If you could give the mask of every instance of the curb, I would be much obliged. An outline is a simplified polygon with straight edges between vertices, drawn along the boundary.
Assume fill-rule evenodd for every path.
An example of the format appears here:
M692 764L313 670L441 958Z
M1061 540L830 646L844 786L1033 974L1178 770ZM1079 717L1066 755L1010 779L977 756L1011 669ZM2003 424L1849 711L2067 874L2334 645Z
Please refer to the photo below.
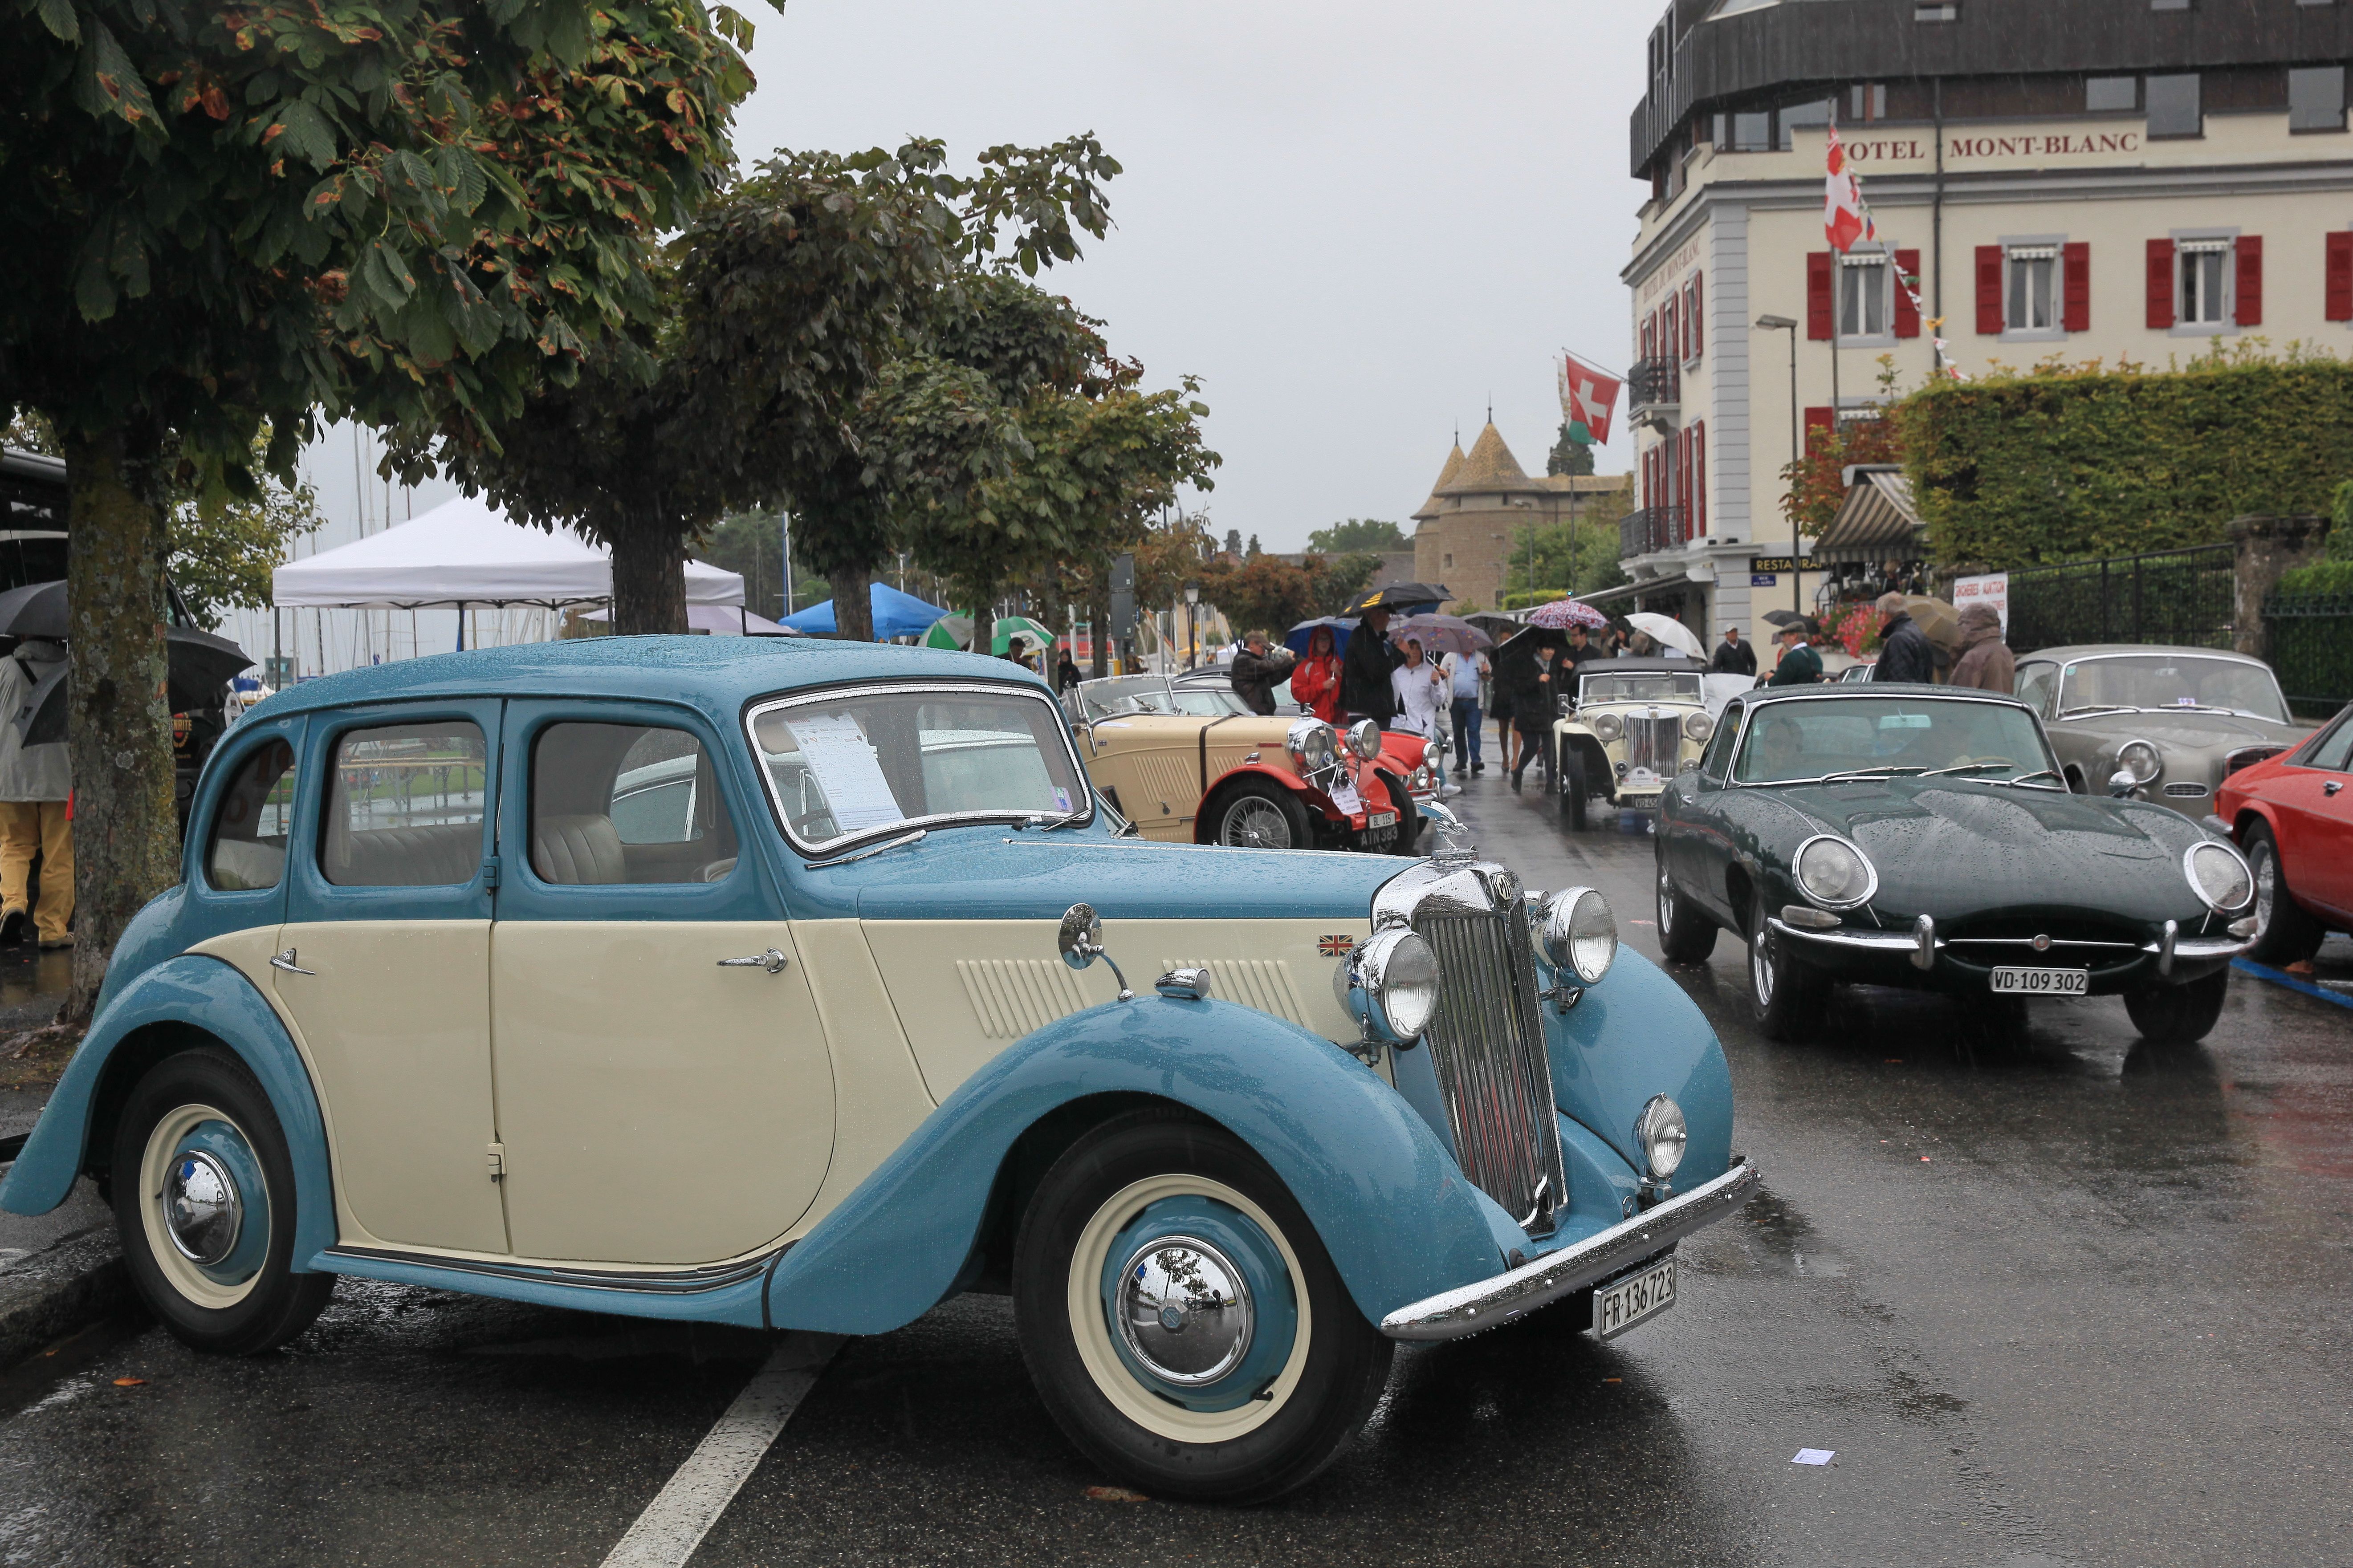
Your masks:
M0 1265L0 1370L14 1366L40 1352L45 1347L127 1304L134 1296L113 1227L101 1225L79 1232L41 1249Z

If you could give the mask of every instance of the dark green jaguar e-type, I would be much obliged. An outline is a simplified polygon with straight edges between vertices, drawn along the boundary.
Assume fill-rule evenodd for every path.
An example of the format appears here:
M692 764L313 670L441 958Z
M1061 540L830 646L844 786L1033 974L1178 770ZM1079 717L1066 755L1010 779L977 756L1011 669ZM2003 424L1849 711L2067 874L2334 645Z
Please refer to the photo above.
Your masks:
M2252 934L2253 877L2235 849L2161 805L2069 794L2039 720L2025 703L1996 694L1931 686L1864 685L1758 689L1727 703L1705 753L1665 790L1657 836L1659 938L1671 961L1705 958L1720 928L1748 942L1755 1020L1769 1037L1790 1038L1817 1029L1830 984L1847 982L1944 991L2012 1017L2027 997L2122 994L2134 1025L2153 1040L2195 1042L2213 1027L2225 996L2230 963Z

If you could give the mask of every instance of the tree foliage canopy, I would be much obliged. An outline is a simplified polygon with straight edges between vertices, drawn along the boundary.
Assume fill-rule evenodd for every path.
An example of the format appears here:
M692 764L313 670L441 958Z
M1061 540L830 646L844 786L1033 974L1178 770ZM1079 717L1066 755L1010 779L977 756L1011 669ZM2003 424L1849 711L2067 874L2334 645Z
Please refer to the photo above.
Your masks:
M1336 615L1368 585L1382 563L1377 553L1361 553L1332 557L1310 552L1296 564L1273 555L1254 554L1238 564L1217 561L1203 568L1200 577L1204 600L1217 605L1238 632L1263 629L1279 644L1291 627L1311 617Z
M1388 521L1353 518L1312 531L1308 537L1308 551L1325 555L1398 552L1411 549L1411 542L1397 522Z
M1589 441L1579 441L1573 437L1571 424L1565 420L1560 426L1556 441L1547 455L1546 472L1548 476L1590 476L1597 470L1592 446Z

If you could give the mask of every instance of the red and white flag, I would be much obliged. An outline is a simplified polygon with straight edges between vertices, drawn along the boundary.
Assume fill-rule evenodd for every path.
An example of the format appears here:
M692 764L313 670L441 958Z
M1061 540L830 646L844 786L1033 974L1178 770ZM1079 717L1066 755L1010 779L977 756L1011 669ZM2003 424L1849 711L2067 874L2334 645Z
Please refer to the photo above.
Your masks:
M1824 216L1826 233L1831 246L1841 254L1848 252L1855 243L1876 239L1875 225L1862 199L1858 180L1849 167L1834 121L1827 126L1827 170Z
M1583 425L1594 444L1607 443L1622 382L1586 364L1573 355L1566 355L1560 386L1564 415L1572 425Z

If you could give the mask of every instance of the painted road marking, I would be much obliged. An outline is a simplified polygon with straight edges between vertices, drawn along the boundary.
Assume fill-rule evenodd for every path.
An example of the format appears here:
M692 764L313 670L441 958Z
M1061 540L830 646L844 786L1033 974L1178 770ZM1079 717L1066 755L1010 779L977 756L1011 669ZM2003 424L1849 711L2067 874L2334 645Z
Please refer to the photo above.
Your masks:
M2256 963L2244 958L2233 959L2233 967L2289 989L2345 1007L2353 1008L2353 997L2349 997L2276 969Z
M796 1332L788 1334L605 1560L603 1568L682 1568L758 1464L843 1341L840 1335Z

